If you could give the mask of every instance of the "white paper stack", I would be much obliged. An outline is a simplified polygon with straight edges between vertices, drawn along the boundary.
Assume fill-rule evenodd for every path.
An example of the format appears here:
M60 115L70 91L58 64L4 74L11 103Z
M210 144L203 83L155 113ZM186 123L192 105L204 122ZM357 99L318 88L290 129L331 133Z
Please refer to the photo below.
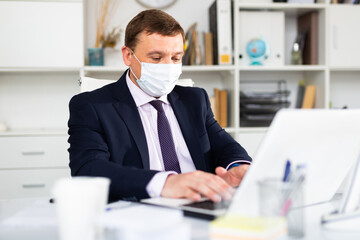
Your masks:
M184 222L183 212L179 210L143 205L134 205L129 207L120 209L116 209L106 212L100 220L100 224L104 229L105 236L110 236L115 239L130 240L145 240L149 239L166 240L170 239L175 240L190 240L191 236L190 225Z

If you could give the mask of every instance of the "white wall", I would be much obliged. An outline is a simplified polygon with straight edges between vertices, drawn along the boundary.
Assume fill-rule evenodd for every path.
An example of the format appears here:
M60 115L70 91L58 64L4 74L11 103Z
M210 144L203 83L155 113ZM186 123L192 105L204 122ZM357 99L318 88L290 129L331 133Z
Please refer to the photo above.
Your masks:
M169 8L163 10L171 15L180 23L186 33L188 27L195 22L199 23L196 28L200 31L209 31L208 9L214 0L179 0ZM109 30L116 26L121 26L124 30L128 22L141 11L147 9L134 0L119 0L118 7L109 25ZM96 13L95 9L96 5L96 1L91 1L87 0L85 6L86 11L85 14L85 48L94 47L96 34Z

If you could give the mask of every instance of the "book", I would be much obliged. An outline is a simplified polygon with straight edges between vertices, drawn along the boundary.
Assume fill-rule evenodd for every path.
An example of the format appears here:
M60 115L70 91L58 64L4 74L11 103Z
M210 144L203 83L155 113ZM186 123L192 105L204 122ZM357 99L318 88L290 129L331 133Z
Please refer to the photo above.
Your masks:
M221 90L217 88L214 88L215 108L214 114L215 118L220 125L220 126L224 128L227 127L228 123L228 95L227 90Z
M214 116L215 119L219 119L218 118L216 111L216 102L215 97L210 97L209 99L212 112L213 112Z
M228 126L228 95L227 90L220 90L220 125L224 128Z
M189 65L196 65L197 61L197 56L198 40L198 36L197 38L198 33L196 29L194 29L192 33L192 38L191 42L189 46L190 47L189 52L189 56L190 60Z
M215 114L213 115L217 116L215 118L220 125L221 125L220 116L220 90L218 88L214 88L215 105Z
M184 55L182 60L182 64L185 65L190 65L191 57L191 53L194 52L194 36L196 31L197 23L195 23L190 26L185 35L184 51Z
M232 48L232 15L231 0L215 0L209 9L209 21L210 31L213 36L213 63L221 65L233 64Z
M204 61L205 65L213 65L213 37L211 32L207 32L205 33L204 34Z
M287 232L287 226L286 221L284 217L251 217L235 215L229 215L222 217L215 220L210 223L210 235L211 239L215 239L219 240L226 239L237 239L258 240L275 239L279 239L286 236Z
M305 86L305 81L303 80L302 79L299 83L297 93L296 108L302 108L303 98L304 100Z
M315 102L315 97L316 87L313 85L307 85L305 89L304 97L303 100L302 104L302 108L314 108Z
M297 27L298 33L299 34L303 32L305 32L305 40L304 47L302 55L303 64L308 65L314 65L318 64L318 13L319 12L315 11L314 12L310 12L302 15L298 17Z

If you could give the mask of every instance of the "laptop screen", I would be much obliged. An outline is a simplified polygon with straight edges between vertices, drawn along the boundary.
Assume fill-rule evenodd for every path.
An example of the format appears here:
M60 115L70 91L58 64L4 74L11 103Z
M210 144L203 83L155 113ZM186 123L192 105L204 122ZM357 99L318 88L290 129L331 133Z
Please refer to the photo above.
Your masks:
M307 168L304 189L304 205L308 205L330 200L334 195L347 174L353 163L358 157L360 150L360 110L336 110L314 109L309 110L297 109L284 109L279 111L272 123L255 156L252 164L234 197L228 212L254 215L258 215L258 189L257 182L262 179L267 178L282 178L285 164L288 158L295 164L306 164Z

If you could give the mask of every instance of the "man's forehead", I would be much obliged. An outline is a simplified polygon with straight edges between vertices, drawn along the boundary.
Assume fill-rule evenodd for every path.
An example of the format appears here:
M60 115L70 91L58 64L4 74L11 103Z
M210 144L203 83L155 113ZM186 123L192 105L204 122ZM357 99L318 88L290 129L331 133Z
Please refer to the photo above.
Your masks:
M140 33L139 33L138 37L139 41L149 41L150 39L157 40L161 40L165 41L170 40L172 41L177 40L182 42L183 40L181 33L177 34L172 36L162 35L158 33L149 33L144 31Z
M183 43L182 36L181 34L173 36L167 36L161 35L157 33L150 34L140 33L139 36L138 40L137 47L144 47L148 53L162 53L169 52L179 54L183 53Z

